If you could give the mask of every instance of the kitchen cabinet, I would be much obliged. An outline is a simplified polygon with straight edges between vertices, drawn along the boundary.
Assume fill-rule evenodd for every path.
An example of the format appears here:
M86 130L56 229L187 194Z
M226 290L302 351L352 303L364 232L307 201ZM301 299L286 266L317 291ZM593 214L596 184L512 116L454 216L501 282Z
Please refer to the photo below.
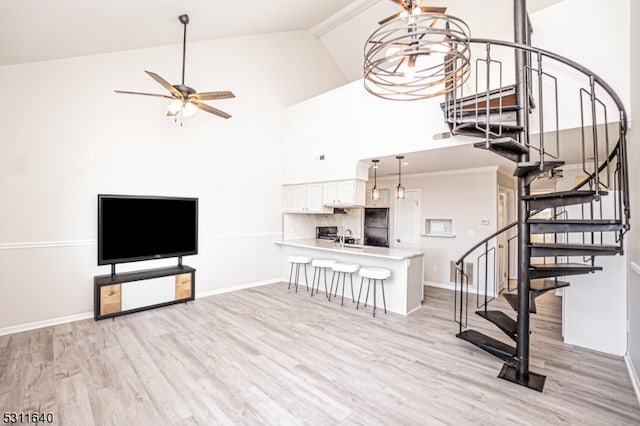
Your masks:
M322 184L324 205L331 206L349 207L350 206L360 206L364 205L365 191L365 182L358 180L346 180L344 181L338 181L326 182Z
M322 184L318 183L310 184L288 185L283 186L283 208L284 212L295 213L310 213L323 214L332 213L332 209L324 206L322 195Z
M380 196L380 200L372 200L371 198L372 194L372 190L367 190L366 193L365 207L389 208L390 198L390 193L389 189L379 189Z

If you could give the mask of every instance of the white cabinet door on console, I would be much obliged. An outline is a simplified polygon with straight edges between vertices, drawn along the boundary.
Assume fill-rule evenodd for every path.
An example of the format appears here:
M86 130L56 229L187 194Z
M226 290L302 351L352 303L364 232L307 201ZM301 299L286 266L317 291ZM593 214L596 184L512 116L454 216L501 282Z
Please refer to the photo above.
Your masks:
M167 276L146 280L123 283L121 288L122 300L122 311L140 308L146 306L169 302L175 300L175 276Z

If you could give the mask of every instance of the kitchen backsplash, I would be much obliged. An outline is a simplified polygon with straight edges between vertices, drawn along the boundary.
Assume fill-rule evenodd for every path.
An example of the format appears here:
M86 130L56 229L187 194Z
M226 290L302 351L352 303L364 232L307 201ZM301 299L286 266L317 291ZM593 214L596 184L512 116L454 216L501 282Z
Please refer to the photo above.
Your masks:
M285 240L294 239L310 239L316 237L316 226L338 226L338 235L342 235L347 228L351 230L355 239L362 239L363 223L363 209L357 208L351 209L346 209L347 214L332 214L328 215L308 214L285 213L283 220L283 237Z

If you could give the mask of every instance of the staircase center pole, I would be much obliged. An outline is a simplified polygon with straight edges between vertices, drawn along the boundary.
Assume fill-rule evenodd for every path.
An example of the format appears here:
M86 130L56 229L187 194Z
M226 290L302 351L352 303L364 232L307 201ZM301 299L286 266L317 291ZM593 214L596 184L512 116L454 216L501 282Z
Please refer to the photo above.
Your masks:
M518 306L516 355L517 359L516 376L516 381L522 384L529 382L529 355L530 343L529 339L530 323L530 302L529 298L530 286L529 270L530 256L530 234L527 221L528 217L527 201L522 198L530 193L530 187L525 177L518 177ZM520 143L529 146L529 138L528 113L529 105L526 70L527 60L527 53L522 50L516 50L515 54L516 82L516 89L519 108L517 116L518 125L523 127ZM514 38L516 43L524 44L528 43L528 20L526 0L514 0ZM525 162L529 160L529 153L520 155L520 162Z

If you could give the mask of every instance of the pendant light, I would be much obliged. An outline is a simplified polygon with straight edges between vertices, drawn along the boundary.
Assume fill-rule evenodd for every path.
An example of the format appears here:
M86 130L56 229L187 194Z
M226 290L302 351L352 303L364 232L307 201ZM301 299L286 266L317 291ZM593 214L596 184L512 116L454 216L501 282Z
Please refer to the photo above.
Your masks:
M398 184L396 188L395 195L396 199L405 199L405 189L401 182L401 169L402 161L405 157L400 155L395 157L398 161L399 165L399 179Z
M463 21L455 17L442 13L446 8L420 6L421 0L392 0L406 10L379 22L380 26L369 38L365 44L364 73L364 84L367 91L383 99L407 101L417 100L439 96L461 88L470 75L471 54L469 28Z
M374 185L372 189L371 195L371 199L375 201L380 200L380 191L377 187L377 170L379 161L378 159L374 159L373 161L372 159L374 171Z

